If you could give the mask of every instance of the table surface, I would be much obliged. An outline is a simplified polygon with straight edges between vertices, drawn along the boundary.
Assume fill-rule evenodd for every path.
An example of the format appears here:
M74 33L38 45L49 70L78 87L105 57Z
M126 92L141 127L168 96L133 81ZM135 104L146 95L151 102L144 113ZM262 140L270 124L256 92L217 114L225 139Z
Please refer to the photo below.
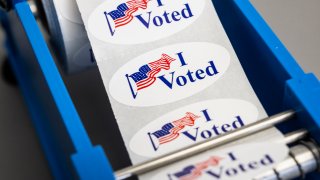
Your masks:
M50 172L40 145L33 127L25 104L19 90L16 86L9 84L4 80L3 68L0 69L0 143L0 179L30 179L37 180L52 179ZM320 80L320 60L317 59L320 57L320 20L320 11L317 10L320 5L319 0L263 0L250 0L292 54L305 71L315 73ZM5 57L5 52L3 48L0 48L0 65L2 67ZM0 29L0 41L3 42L3 34Z
M320 59L319 61L320 53L320 13L319 9L320 5L320 1L318 0L251 0L252 3L264 18L265 20L277 35L304 70L307 73L312 72L317 75L318 79L320 79Z

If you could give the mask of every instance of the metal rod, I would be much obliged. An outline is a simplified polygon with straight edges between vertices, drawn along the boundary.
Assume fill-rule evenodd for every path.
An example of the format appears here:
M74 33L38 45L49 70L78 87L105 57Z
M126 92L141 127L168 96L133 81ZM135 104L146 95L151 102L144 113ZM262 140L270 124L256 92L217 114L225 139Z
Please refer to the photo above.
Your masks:
M28 3L32 12L36 19L39 17L38 8L34 0L28 0Z
M203 152L226 144L231 142L248 136L258 132L272 127L275 125L285 121L293 117L296 113L292 110L289 110L278 114L261 120L251 124L228 133L222 135L218 137L207 140L193 145L183 149L175 151L169 154L165 155L159 157L145 162L140 164L134 165L118 171L115 174L118 179L125 179L132 176L136 175L140 175L153 170L160 168L178 161Z
M301 140L307 136L308 132L308 131L304 129L300 129L300 130L295 131L285 134L285 136L284 140L281 141L282 143L289 144L296 142L300 140Z

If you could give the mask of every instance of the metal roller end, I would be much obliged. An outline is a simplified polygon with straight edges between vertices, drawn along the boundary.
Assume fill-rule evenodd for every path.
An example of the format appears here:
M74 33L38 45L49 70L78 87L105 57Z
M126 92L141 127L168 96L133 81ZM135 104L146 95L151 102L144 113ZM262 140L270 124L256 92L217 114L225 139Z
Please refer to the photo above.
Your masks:
M289 179L304 178L306 174L310 173L319 169L319 153L318 148L314 143L308 142L307 143L303 143L294 147L290 149L290 155L285 160L274 167L274 169L265 172L253 178L255 180L272 180Z

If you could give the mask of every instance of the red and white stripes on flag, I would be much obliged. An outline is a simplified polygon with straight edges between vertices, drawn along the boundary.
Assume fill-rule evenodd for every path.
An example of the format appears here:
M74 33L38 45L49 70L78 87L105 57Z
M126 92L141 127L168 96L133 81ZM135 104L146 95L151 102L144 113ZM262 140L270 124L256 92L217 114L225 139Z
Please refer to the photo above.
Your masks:
M182 118L178 120L176 120L171 123L174 127L168 131L171 133L167 135L160 138L159 139L159 144L164 144L173 140L177 138L178 138L179 134L180 131L186 127L184 126L192 126L195 124L195 120L201 117L189 112L187 112L185 117Z
M211 166L215 166L219 165L219 163L222 158L214 156L213 156L209 159L203 162L196 164L194 169L193 169L189 175L179 178L179 180L193 180L201 176L203 171Z
M125 16L121 18L117 19L114 21L115 25L115 29L116 28L123 26L127 24L133 20L133 13L134 13L140 9L138 8L145 9L147 8L147 2L148 4L149 0L132 0L127 2L126 3L127 7L128 5L128 10L125 11Z
M146 88L150 86L156 81L156 77L155 77L162 69L167 70L171 69L170 68L170 63L177 59L175 59L166 54L162 54L161 58L159 60L149 63L148 64L151 70L147 73L148 78L145 79L136 83L137 87L137 90L140 90Z

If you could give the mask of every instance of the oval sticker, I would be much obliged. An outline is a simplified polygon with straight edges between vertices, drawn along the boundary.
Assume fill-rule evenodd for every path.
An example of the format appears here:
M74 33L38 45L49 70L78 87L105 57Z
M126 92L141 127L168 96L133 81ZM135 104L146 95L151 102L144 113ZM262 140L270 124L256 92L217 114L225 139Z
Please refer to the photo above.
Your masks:
M160 179L165 180L198 179L205 180L219 179L228 180L252 179L261 173L272 169L277 164L282 161L287 157L289 152L288 147L284 144L268 142L262 143L252 143L219 150L212 150L176 163L159 170L160 172L151 179L156 180Z
M88 23L89 31L94 37L102 41L117 44L136 44L149 42L161 39L172 35L184 29L195 21L201 14L204 9L206 1L204 0L128 0L120 0L116 1L106 1L96 8L89 17Z
M210 100L201 102L184 107L163 116L151 122L134 135L129 144L131 150L138 155L146 157L154 157L165 154L202 141L239 128L256 121L259 115L258 110L252 103L243 100L233 99L220 99L218 100Z
M113 98L119 102L127 105L140 107L161 105L174 102L191 96L205 89L210 86L216 81L221 78L228 68L230 63L230 55L226 48L216 44L208 43L186 43L184 44L178 44L161 48L155 50L140 56L132 60L119 69L112 78L109 84L109 90Z

